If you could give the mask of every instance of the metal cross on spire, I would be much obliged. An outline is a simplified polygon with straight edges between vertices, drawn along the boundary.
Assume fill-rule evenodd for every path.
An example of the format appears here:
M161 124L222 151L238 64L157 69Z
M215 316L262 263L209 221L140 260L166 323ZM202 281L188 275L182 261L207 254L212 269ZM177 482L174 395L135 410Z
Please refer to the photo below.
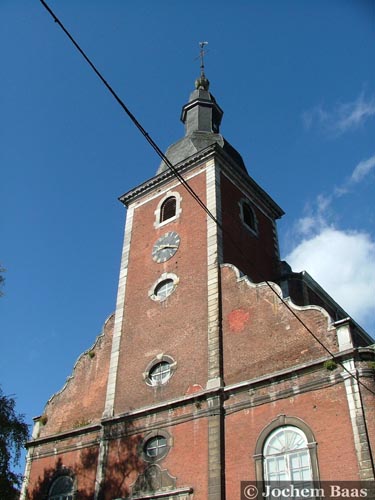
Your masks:
M199 42L200 48L200 77L196 80L195 85L197 89L199 89L208 90L209 86L209 82L205 75L204 70L204 56L205 52L204 47L209 44L208 43L207 41L201 41L203 42Z
M199 42L200 48L200 57L201 65L200 63L201 76L205 76L204 73L204 56L205 52L204 47L209 44L208 43L207 41L201 41L203 42Z

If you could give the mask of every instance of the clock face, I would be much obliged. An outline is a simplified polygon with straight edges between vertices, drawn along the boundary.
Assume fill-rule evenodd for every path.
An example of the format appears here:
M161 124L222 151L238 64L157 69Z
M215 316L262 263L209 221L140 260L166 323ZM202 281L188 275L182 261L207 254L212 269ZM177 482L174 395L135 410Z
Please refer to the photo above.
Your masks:
M172 257L177 251L179 247L180 241L180 236L175 232L169 232L159 238L155 243L153 247L152 254L153 260L159 263L163 263Z

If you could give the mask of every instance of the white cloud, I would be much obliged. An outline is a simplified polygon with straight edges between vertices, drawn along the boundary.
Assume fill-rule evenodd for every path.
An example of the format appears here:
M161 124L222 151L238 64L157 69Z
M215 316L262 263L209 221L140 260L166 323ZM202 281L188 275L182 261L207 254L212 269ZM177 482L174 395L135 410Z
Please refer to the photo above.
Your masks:
M350 181L353 183L357 183L363 180L371 171L375 166L375 155L373 155L373 156L366 160L361 161L355 168L351 176Z
M343 231L333 228L327 227L322 229L319 233L301 241L286 258L287 262L291 265L293 270L297 272L305 270L357 321L365 326L373 321L375 314L375 243L367 233Z
M293 232L295 243L294 247L285 260L291 265L293 270L297 272L305 270L357 321L365 328L375 329L375 239L365 232L336 229L335 224L336 215L332 205L336 199L350 193L351 188L364 180L375 167L375 155L367 159L360 161L354 168L350 177L328 195L318 195L315 201L307 206L305 210L306 214L296 222Z
M356 185L364 180L375 168L375 154L369 158L361 161L356 165L351 174L341 185L334 188L331 194L319 194L316 198L315 202L305 209L306 214L298 220L295 226L295 232L300 235L305 236L311 236L317 233L323 229L333 225L335 214L331 207L334 200L350 193L351 189Z
M375 116L375 96L366 98L363 92L352 102L342 103L336 104L334 108L330 111L325 110L321 105L317 106L310 110L306 111L301 115L305 126L308 129L315 125L322 129L329 134L340 135L357 128L363 124L367 119Z

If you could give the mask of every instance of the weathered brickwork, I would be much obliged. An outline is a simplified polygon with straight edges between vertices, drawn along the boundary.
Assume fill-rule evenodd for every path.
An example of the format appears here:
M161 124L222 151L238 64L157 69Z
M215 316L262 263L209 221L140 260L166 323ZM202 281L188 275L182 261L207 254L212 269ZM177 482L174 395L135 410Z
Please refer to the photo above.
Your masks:
M225 232L224 243L224 262L231 263L240 269L242 273L247 274L252 281L257 282L274 279L277 274L278 258L275 248L275 241L273 229L273 219L267 208L244 187L242 191L232 182L225 175L221 175L223 226ZM254 235L244 224L240 216L240 201L245 199L251 202L257 222L257 235Z
M104 408L105 396L106 389L114 319L113 314L105 323L102 334L97 339L93 346L79 357L73 370L64 387L49 400L40 419L38 437L43 437L91 424L100 422Z
M132 243L128 273L127 288L117 383L115 406L115 413L122 413L131 409L180 396L189 391L189 387L195 384L205 387L207 380L207 267L206 214L180 185L173 190L180 193L182 211L179 218L159 228L154 228L155 210L160 200L171 187L167 185L159 196L152 197L150 201L141 199L134 211ZM168 384L156 388L147 386L144 381L143 374L150 362L162 353L171 356L176 362L176 369ZM176 231L182 238L177 256L161 264L154 261L151 256L154 243L161 236L170 231ZM161 303L151 300L147 294L163 273L174 273L179 280L175 290L167 300ZM190 185L204 201L206 192L205 171L191 178ZM187 322L186 317L194 317L194 322ZM132 381L129 385L123 381Z
M76 497L82 500L93 498L95 486L95 479L97 464L97 446L87 446L77 451L68 451L70 452L52 454L43 458L34 459L29 480L27 495L30 500L35 500L48 498L48 493L54 479L63 474L67 474L74 478Z
M327 356L327 353L283 304L278 296L279 290L277 286L273 285L276 294L265 284L254 285L245 277L240 278L237 271L231 266L223 266L222 271L223 320L224 338L224 367L226 385L288 368ZM298 310L291 306L305 323L313 330L315 335L333 352L338 351L334 328L329 329L329 319L326 313L319 309L311 307Z
M74 500L101 500L165 498L183 500L239 500L241 481L265 479L267 439L275 432L296 432L314 482L374 479L375 417L375 398L362 384L375 391L374 370L375 353L369 337L310 277L294 273L279 258L275 221L284 214L280 208L248 175L239 154L218 133L222 112L208 91L208 82L202 78L183 114L189 134L168 150L177 170L212 213L206 213L163 163L156 176L119 198L128 208L116 309L93 346L79 358L64 388L52 397L36 422L30 443L21 500L48 500L54 480L64 475ZM171 250L168 259L155 259L154 244L171 231L177 243L159 242L160 248ZM244 199L254 215L254 231L244 225ZM174 196L172 215L162 219L163 203ZM157 285L168 278L172 293L158 296ZM152 379L150 370L157 362L168 374Z

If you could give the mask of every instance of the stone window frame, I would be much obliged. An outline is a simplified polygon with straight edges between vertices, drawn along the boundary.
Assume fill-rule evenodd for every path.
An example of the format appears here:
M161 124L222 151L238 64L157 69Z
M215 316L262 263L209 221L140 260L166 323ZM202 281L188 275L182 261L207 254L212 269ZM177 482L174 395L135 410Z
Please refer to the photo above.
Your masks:
M305 435L307 442L307 448L309 448L313 482L314 487L318 488L320 479L317 452L317 443L310 427L300 418L283 415L280 415L267 425L261 432L256 442L255 453L253 457L255 461L255 467L256 481L260 483L264 481L264 456L263 454L264 446L268 437L276 430L283 427L290 426L295 427ZM262 498L262 492L259 493L259 498Z
M140 445L140 449L139 451L142 458L145 462L150 463L157 463L161 461L166 457L170 450L173 445L173 439L171 435L165 430L157 429L146 434L143 439ZM153 439L159 436L162 437L166 440L166 446L163 452L159 455L154 457L150 457L145 450L147 443L152 439Z
M153 388L162 386L167 384L170 380L175 372L177 367L177 363L171 356L161 353L154 358L147 366L145 371L143 373L143 378L145 382L148 386ZM150 374L151 370L157 365L163 362L167 362L170 366L170 374L167 380L161 383L153 383L152 378L151 380Z
M177 275L173 273L163 273L156 281L149 290L148 293L149 298L157 302L163 302L169 298L174 292L179 282L179 279ZM158 287L162 282L168 280L172 280L173 282L173 289L168 295L164 297L160 297L155 293Z
M67 477L71 479L72 481L72 491L71 495L73 500L77 499L77 483L76 478L70 469L62 468L64 469L59 470L55 473L51 479L51 481L48 490L47 500L56 500L60 497L57 495L51 495L51 491L54 485L57 481L63 477Z
M180 217L182 210L181 206L182 198L179 192L175 191L168 191L164 196L159 202L154 212L155 216L154 228L158 228L162 227L171 222L174 221ZM160 220L161 216L161 208L163 204L167 199L173 197L176 199L176 211L174 216L168 219L161 222Z
M242 223L246 229L250 231L252 235L257 236L258 236L259 233L258 228L258 224L259 222L255 211L252 203L246 198L241 198L241 199L238 204L239 204L240 212L240 218ZM254 227L248 225L245 219L244 209L244 205L246 205L252 213L254 222Z

